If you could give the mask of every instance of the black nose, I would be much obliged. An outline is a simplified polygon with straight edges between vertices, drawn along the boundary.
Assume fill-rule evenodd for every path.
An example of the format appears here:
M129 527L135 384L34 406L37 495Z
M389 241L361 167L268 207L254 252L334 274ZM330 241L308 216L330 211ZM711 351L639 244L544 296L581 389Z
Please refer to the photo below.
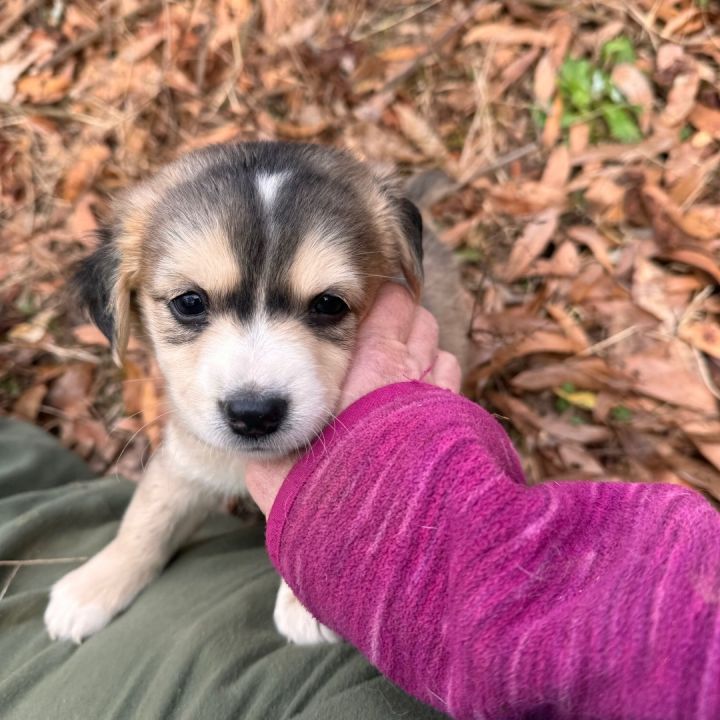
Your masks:
M264 396L252 394L237 395L225 402L222 406L232 432L245 437L256 438L274 433L279 428L287 413L288 403L286 399L278 396Z

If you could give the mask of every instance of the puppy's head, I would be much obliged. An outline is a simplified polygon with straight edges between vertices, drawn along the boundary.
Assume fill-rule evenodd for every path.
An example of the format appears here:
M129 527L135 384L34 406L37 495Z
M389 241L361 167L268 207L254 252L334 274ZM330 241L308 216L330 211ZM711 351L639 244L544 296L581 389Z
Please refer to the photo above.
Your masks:
M110 338L116 360L122 359L134 313L151 340L178 421L185 429L212 446L244 452L282 454L305 444L321 429L334 408L354 343L358 325L383 281L403 278L417 297L422 277L422 224L418 210L389 183L343 153L315 146L278 143L251 143L213 147L184 157L126 195L116 204L114 224L100 233L101 246L84 264L78 276L82 294L98 326Z

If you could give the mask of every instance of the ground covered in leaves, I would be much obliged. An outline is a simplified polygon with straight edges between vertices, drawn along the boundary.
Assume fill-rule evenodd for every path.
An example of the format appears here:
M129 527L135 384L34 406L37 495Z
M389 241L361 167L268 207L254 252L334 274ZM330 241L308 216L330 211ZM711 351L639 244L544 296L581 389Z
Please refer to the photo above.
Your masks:
M77 1L7 0L0 13L0 412L29 420L51 431L100 470L137 477L143 461L158 442L164 409L155 371L138 338L122 373L113 367L105 341L65 292L73 263L89 252L111 195L186 150L236 138L309 140L341 146L368 160L406 172L439 167L452 179L451 191L439 194L429 212L443 239L462 259L466 286L475 299L473 397L501 417L517 442L531 480L612 477L691 484L720 499L720 293L720 5L712 0L560 0L341 2L311 0Z

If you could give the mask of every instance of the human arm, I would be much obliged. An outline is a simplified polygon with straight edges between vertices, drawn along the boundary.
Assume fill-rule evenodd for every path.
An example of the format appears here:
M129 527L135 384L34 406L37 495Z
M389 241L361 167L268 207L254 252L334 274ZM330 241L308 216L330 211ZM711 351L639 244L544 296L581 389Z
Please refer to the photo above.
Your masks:
M308 609L364 652L374 664L405 690L455 717L520 718L720 718L720 519L696 493L670 486L609 483L563 483L527 488L515 452L500 425L481 408L449 392L413 381L382 388L354 403L324 434L285 480L269 514L267 541L272 560Z

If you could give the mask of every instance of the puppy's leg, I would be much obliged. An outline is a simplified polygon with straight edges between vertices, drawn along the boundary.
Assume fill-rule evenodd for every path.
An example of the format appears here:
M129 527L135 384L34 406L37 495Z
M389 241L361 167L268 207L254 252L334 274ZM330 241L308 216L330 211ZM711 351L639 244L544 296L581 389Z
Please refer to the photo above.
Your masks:
M116 537L110 544L83 565L65 576L52 587L49 604L44 615L45 625L51 638L72 640L77 643L101 629L116 615L127 607L141 591L157 576L174 553L212 510L218 507L219 497L205 489L182 479L162 449L152 460L128 507Z
M315 619L311 613L301 604L285 581L281 580L274 611L274 621L279 632L291 642L300 645L309 645L323 643L336 643L342 641L338 635Z

